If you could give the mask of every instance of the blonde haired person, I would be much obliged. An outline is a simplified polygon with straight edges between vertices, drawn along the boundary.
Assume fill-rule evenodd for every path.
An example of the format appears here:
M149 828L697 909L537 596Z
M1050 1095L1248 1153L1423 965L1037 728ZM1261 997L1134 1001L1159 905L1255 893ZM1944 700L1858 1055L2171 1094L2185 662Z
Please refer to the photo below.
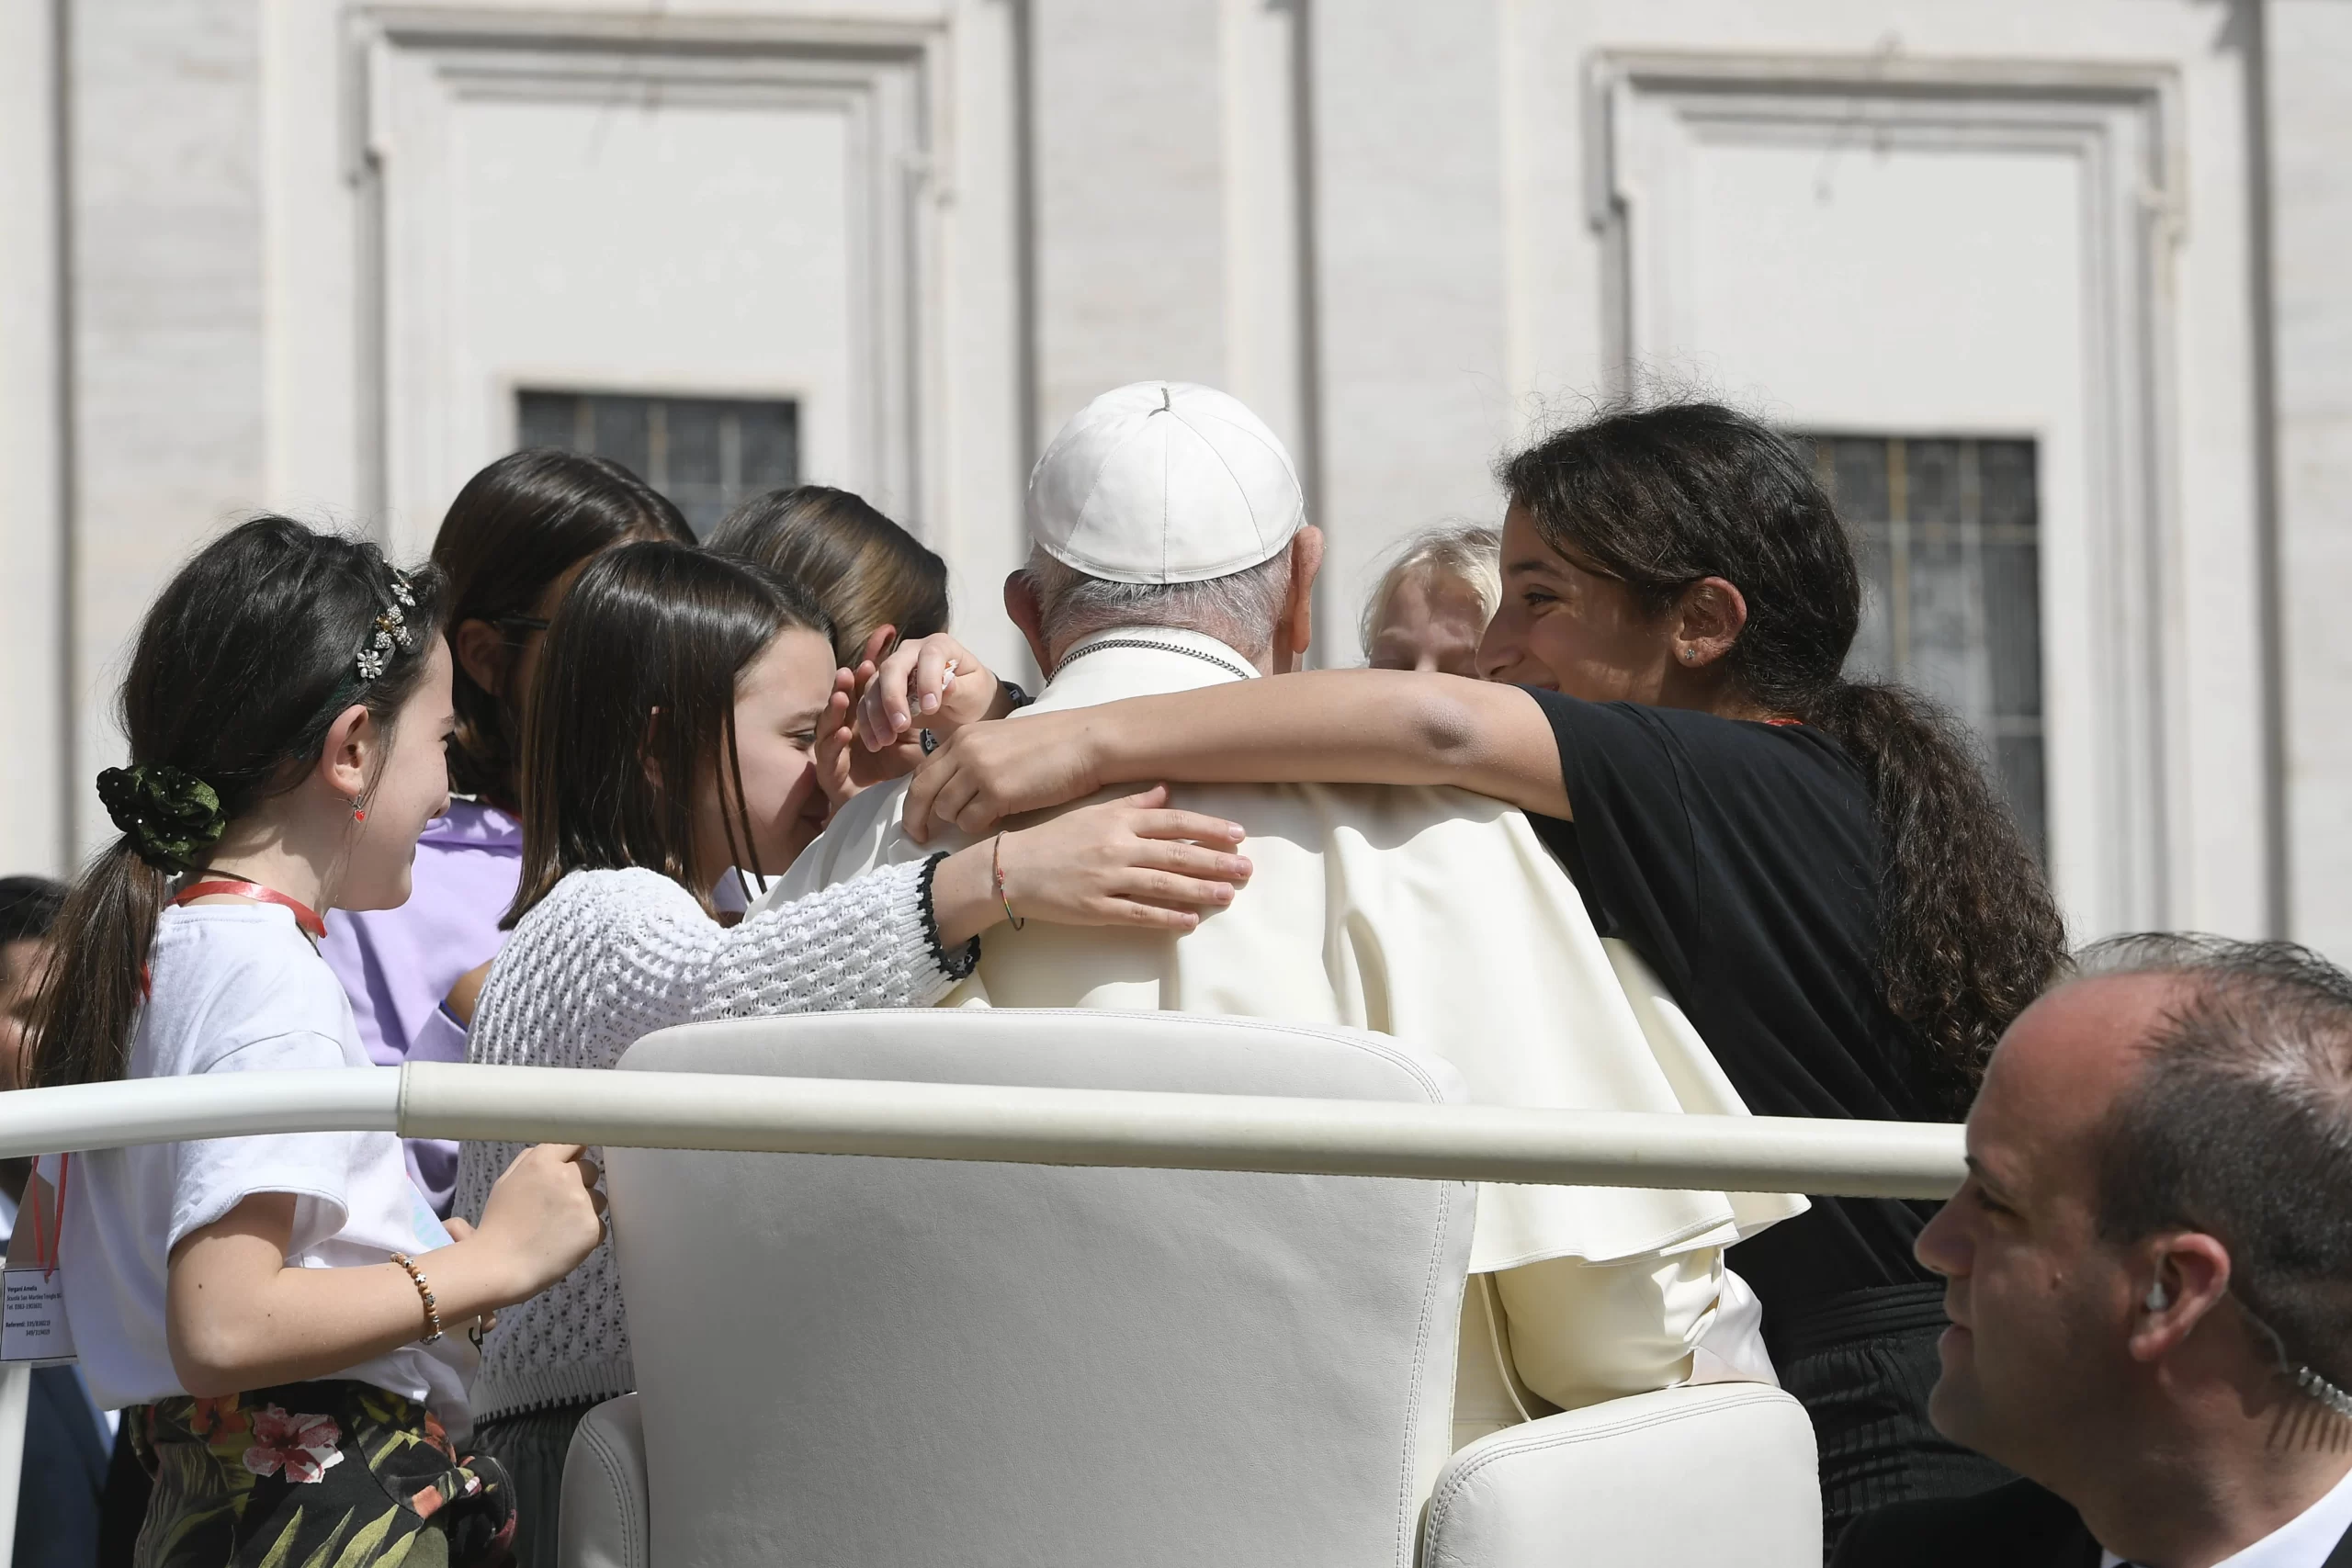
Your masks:
M1491 526L1450 522L1429 528L1406 539L1366 601L1361 623L1362 648L1372 668L1440 672L1476 678L1476 654L1482 634L1500 603L1499 532Z

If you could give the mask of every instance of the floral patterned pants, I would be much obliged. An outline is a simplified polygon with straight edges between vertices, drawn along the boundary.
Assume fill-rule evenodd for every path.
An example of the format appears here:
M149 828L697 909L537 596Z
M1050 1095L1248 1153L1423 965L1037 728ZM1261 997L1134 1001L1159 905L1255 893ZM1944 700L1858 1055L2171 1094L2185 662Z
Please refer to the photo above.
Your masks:
M439 1421L423 1405L359 1382L335 1380L282 1385L219 1398L171 1398L147 1407L132 1443L154 1477L154 1488L133 1559L136 1568L496 1568L507 1562L515 1522L513 1492L494 1461L458 1459Z

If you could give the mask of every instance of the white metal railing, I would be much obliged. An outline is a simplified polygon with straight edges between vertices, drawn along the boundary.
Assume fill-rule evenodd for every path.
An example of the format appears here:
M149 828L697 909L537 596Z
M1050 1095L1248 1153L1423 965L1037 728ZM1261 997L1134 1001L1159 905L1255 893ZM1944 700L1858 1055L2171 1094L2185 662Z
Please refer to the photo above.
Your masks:
M372 1130L421 1137L578 1142L608 1145L879 1156L1089 1166L1211 1169L1917 1198L1946 1197L1963 1175L1958 1126L1167 1093L413 1063L387 1068L151 1079L24 1091L0 1096L0 1156L269 1133Z
M1949 1195L1964 1175L1958 1126L1205 1095L413 1063L390 1068L151 1079L0 1093L0 1157L271 1133L380 1131L418 1137L574 1142L606 1145L897 1156L1081 1166L1226 1170L1933 1199ZM0 1370L0 1568L9 1568L30 1371L17 1364Z

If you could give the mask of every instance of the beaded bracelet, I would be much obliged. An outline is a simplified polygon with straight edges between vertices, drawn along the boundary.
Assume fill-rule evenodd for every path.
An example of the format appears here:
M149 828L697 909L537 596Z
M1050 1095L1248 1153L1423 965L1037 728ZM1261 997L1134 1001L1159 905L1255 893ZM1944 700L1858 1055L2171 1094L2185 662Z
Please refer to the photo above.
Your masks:
M437 1310L436 1299L424 1274L410 1256L397 1252L390 1255L390 1260L401 1268L408 1274L418 1292L422 1301L428 1330L420 1342L425 1345L433 1345L443 1337L442 1325Z

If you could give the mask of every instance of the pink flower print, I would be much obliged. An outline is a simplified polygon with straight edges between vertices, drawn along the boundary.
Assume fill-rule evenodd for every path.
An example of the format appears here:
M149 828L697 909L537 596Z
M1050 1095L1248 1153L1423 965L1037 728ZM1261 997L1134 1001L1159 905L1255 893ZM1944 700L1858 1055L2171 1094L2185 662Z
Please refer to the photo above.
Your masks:
M325 1470L342 1461L339 1427L332 1418L322 1415L292 1415L272 1404L253 1414L253 1442L243 1456L245 1468L257 1476L271 1476L282 1468L289 1483L318 1483Z

